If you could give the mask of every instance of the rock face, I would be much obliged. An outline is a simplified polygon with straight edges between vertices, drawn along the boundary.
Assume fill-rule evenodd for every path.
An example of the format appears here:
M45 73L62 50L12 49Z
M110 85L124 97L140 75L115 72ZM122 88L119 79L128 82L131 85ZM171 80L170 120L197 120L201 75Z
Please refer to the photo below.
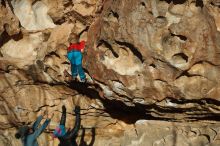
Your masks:
M220 132L217 132L219 128L219 124L215 124L213 125L207 126L207 124L202 124L200 123L198 127L198 123L191 124L167 123L169 122L148 121L140 120L135 123L136 131L127 131L126 130L124 139L122 141L122 145L131 146L147 146L145 145L154 146L188 146L193 145L197 146L208 145L215 146L219 145L219 139L218 141L219 133Z
M74 120L73 108L77 105L81 105L82 124L77 141L79 145L116 146L122 145L124 146L135 145L160 146L180 145L188 146L219 145L219 124L220 84L218 77L220 73L220 20L220 1L216 0L105 0L77 0L73 1L53 0L1 0L0 7L0 113L0 146L17 146L22 144L14 138L15 130L24 123L32 123L41 113L51 113L55 114L49 127L38 140L41 146L53 146L58 145L58 141L52 139L49 135L59 122L62 105L66 105L68 114L67 127L72 127ZM85 84L77 82L66 84L64 70L70 71L70 64L66 57L69 37L76 34L83 40L87 40L87 49L85 50L83 64L89 83ZM158 121L144 121L147 120L166 120L170 122Z
M16 1L12 1L13 9L14 9L14 13L18 18L22 26L27 30L40 30L50 28L54 28L55 26L55 25L50 17L47 13L48 13L48 9L47 5L44 4L44 2L38 1L33 3L32 1L22 0L23 1L18 1L14 0Z
M219 101L218 97L219 89L219 80L216 75L219 74L219 37L218 24L216 19L214 10L217 10L217 2L211 1L131 1L126 1L110 1L106 2L103 12L90 28L88 38L91 39L91 43L98 47L92 51L88 51L88 59L95 55L95 61L87 59L88 69L91 75L95 74L95 78L99 81L105 83L104 93L105 98L118 100L123 102L129 106L134 106L138 104L162 106L164 108L175 108L179 105L172 102L178 102L185 103L186 100L193 103L191 106L204 109L195 102L203 100L206 102L210 100L214 102Z

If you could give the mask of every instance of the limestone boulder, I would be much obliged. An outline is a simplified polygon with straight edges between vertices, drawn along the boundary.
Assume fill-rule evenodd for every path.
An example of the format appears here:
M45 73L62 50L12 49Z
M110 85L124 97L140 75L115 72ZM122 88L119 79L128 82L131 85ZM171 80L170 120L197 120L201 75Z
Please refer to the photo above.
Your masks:
M59 0L2 0L0 6L0 146L18 146L22 143L13 137L19 126L25 123L30 125L40 115L44 115L44 121L49 114L55 113L49 126L39 138L40 145L51 146L58 145L58 140L51 139L50 135L59 123L62 105L67 106L67 128L72 128L75 121L74 107L79 104L81 108L81 126L77 140L78 145L111 146L146 146L168 146L173 145L188 146L219 145L219 116L220 110L219 106L220 84L219 76L220 72L220 65L219 0L125 0L121 1L109 0L77 0L73 1ZM81 40L86 40L86 47L83 57L83 65L88 81L87 83L73 82L67 82L64 72L71 74L71 65L66 56L69 44L68 39L77 34Z

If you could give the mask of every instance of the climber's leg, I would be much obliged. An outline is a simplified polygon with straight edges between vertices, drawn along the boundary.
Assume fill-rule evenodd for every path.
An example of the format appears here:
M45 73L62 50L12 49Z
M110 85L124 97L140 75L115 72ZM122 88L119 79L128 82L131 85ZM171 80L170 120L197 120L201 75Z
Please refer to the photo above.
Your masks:
M84 82L85 82L86 76L84 71L82 67L82 64L78 64L80 65L77 65L78 71L80 78L81 81Z
M71 64L71 70L73 79L76 79L78 74L77 67L77 65L75 64Z

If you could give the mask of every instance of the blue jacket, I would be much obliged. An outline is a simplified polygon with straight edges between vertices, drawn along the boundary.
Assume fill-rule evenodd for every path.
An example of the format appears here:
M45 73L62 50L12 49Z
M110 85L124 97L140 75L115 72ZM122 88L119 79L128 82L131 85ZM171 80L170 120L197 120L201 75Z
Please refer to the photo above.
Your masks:
M33 133L26 136L22 138L22 140L23 146L38 146L38 144L37 139L39 135L40 137L40 135L46 128L50 122L50 119L46 119L42 126L38 128L38 127L40 123L43 118L42 116L39 116L35 122L32 127L34 131Z
M66 129L64 125L59 125L59 127L57 127L53 133L54 137L61 137L65 135L66 133Z

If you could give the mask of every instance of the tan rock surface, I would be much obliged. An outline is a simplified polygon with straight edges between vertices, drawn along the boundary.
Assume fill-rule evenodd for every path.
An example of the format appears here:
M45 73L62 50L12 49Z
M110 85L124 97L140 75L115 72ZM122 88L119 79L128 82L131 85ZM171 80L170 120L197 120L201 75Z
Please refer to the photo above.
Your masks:
M19 1L13 0L12 2L13 10L14 8L14 13L18 18L22 26L27 30L42 30L48 28L54 28L55 26L55 25L50 17L47 13L48 12L48 8L46 4L41 1L38 1L33 4L33 1L31 0L23 0Z
M14 138L15 129L24 122L29 123L33 122L37 116L43 113L56 113L50 125L39 139L40 145L45 146L57 146L59 141L51 139L50 134L59 122L61 106L66 105L68 114L67 127L72 127L75 120L71 110L77 105L81 105L82 125L77 142L82 145L87 145L91 142L95 146L137 146L175 146L204 146L219 146L219 109L220 83L219 77L220 73L220 35L219 10L220 2L216 0L125 0L121 1L109 0L77 0L73 1L53 0L42 0L38 1L30 0L2 0L0 4L0 109L0 146L18 146L22 143ZM64 82L64 70L70 71L70 64L66 57L66 50L68 45L68 39L75 34L79 35L81 40L87 40L88 47L84 56L83 64L90 84L74 83L68 84ZM95 127L95 135L91 130Z
M215 146L219 145L219 124L215 124L207 126L206 122L202 124L200 123L190 123L186 124L178 123L173 122L173 123L157 121L148 121L140 120L135 123L135 127L136 131L132 131L126 130L124 138L122 141L122 145L125 146L179 146L189 146L191 145L200 146L204 145Z

